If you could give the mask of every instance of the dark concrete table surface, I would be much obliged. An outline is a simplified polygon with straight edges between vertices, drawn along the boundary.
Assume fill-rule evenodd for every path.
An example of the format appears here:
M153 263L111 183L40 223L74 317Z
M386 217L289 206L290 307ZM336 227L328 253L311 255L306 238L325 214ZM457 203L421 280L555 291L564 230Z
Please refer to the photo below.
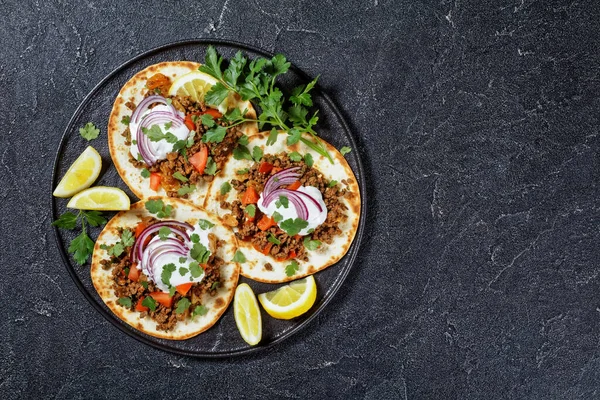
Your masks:
M599 398L600 385L600 199L599 179L600 3L520 0L480 1L369 1L329 2L232 0L206 2L22 1L3 2L0 24L0 142L1 251L0 390L4 398L312 398L417 399L512 398ZM367 236L352 275L327 309L304 332L261 354L227 360L199 360L165 353L142 344L118 331L95 311L76 288L61 261L50 227L49 192L52 163L63 130L81 100L103 77L132 56L165 43L195 37L232 39L284 54L312 77L320 73L320 82L348 117L367 171L369 203Z

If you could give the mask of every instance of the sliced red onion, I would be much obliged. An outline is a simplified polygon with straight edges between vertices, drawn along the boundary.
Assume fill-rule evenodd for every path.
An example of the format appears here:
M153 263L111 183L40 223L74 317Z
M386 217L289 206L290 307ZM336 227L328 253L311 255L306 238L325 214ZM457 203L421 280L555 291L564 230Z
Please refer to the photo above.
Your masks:
M153 95L147 97L140 102L132 114L131 119L132 122L137 123L140 119L144 112L148 110L150 105L155 103L159 103L170 107L172 114L175 115L177 114L177 110L173 106L167 102L167 99L161 96L157 95Z
M168 111L162 111L157 111L151 112L142 118L141 123L137 126L136 137L138 150L144 161L149 167L155 164L158 159L157 155L151 145L148 137L143 133L142 128L149 128L153 125L157 125L169 123L172 123L173 127L178 128L183 124L183 119L175 109L175 114Z
M308 208L305 201L302 197L298 195L299 192L293 191L286 189L276 189L267 196L263 198L263 206L268 207L271 202L279 198L279 196L283 196L287 197L289 201L293 204L296 209L298 217L304 220L308 220Z
M265 184L263 191L263 196L267 196L274 190L282 186L291 184L295 182L301 175L295 172L301 168L299 167L294 167L285 169L273 175L269 178Z
M152 225L146 228L139 236L136 240L133 247L131 256L132 262L136 262L138 260L142 260L143 250L144 252L144 244L147 238L152 234L157 232L161 228L166 226L176 231L175 233L181 235L186 241L190 240L187 230L192 230L194 229L190 224L173 220L166 220Z

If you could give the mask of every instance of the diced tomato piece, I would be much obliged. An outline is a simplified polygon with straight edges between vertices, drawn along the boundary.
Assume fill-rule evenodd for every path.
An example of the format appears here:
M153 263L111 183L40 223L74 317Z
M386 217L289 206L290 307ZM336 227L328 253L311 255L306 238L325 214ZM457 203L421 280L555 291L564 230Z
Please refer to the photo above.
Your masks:
M252 186L248 186L246 191L243 196L242 201L243 205L253 204L257 203L259 199L259 196L256 190Z
M159 303L166 307L167 307L171 308L173 299L169 294L170 293L160 292L153 292L149 294L151 295L150 296Z
M135 230L135 238L138 238L141 233L147 228L147 224L143 222L139 222Z
M201 150L192 156L187 159L196 169L199 174L203 174L207 163L208 157L208 146L202 146Z
M271 227L276 225L276 223L273 218L266 216L268 215L263 215L257 224L257 227L263 231L267 230Z
M150 188L155 191L158 191L160 187L161 179L161 174L156 172L152 172L150 176Z
M196 129L196 126L193 120L192 119L192 115L194 114L189 114L185 116L184 122L185 126L191 131Z
M273 168L273 164L272 164L268 162L261 162L259 166L258 172L261 173L269 173Z
M265 249L261 249L258 245L254 244L253 247L258 251L265 255L268 255L273 245L274 244L270 242L263 248Z
M129 271L128 278L132 281L137 282L139 279L140 274L140 270L137 268L137 264L135 263L133 263L130 268Z
M285 261L293 259L297 256L297 254L295 250L291 250L288 255L287 257L283 258L276 258L277 261Z
M146 85L148 89L153 91L157 89L159 93L166 97L170 88L171 84L170 78L160 73L158 73L153 75L147 80Z
M193 282L188 282L190 283L187 283L176 286L176 290L183 296L185 296L188 292L192 286Z
M208 108L207 110L202 113L210 115L214 118L212 119L217 119L222 117L223 115L222 113L217 110L212 108Z
M149 309L149 308L142 305L142 303L145 297L143 296L140 298L139 299L137 303L136 302L135 310L142 312L150 310Z
M271 171L271 173L272 175L277 173L281 171L283 169L280 167L273 167Z
M301 186L301 182L298 180L288 186L287 189L290 190L296 190Z

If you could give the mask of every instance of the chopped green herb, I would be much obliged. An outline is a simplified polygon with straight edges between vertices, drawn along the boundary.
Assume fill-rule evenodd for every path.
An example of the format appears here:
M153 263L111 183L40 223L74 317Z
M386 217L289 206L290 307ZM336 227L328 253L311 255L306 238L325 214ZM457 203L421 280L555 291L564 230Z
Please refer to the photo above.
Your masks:
M144 306L148 308L152 311L155 311L157 306L156 301L150 296L146 296L142 302L142 306Z
M159 229L158 233L160 240L166 240L168 237L172 232L170 228L165 226Z
M283 230L290 236L294 236L300 232L300 231L308 226L308 221L299 218L291 219L291 218L281 222L280 226L282 230Z
M240 169L236 171L236 174L240 175L247 174L249 172L248 168L243 168L245 169Z
M204 114L201 116L201 120L202 124L209 128L212 128L214 125L215 127L215 122L213 118L210 114Z
M253 161L259 162L263 156L263 150L258 146L254 146L253 150L252 151L252 158L255 160Z
M272 215L273 220L276 222L280 222L283 218L283 216L279 213L276 210Z
M134 236L131 230L127 229L124 229L121 236L121 241L125 247L129 247L133 245L135 240Z
M328 183L328 187L331 187L329 188L333 187L338 184L338 181L336 180L332 180Z
M199 235L195 233L190 236L191 243L199 243L200 239ZM183 263L184 262L188 260L186 258L182 258L185 260L183 261L179 261Z
M203 244L199 243L195 243L190 251L190 256L198 262L198 263L203 264L207 263L208 260L211 253L210 252ZM193 268L190 263L190 271L191 269L193 275Z
M123 117L121 121L121 123L125 125L129 125L130 123L130 116L126 116L128 115L124 116Z
M198 262L191 262L189 265L189 269L190 273L193 278L197 278L201 276L204 272L203 268L200 266Z
M131 308L132 307L132 303L131 298L127 297L122 297L118 299L118 303L123 306L127 308Z
M352 149L350 147L344 146L340 149L340 152L342 155L343 156L348 153L350 153Z
M199 227L203 230L207 230L215 226L215 224L207 220L203 219L199 219L198 223Z
M143 168L141 172L142 173L140 173L143 178L148 178L150 177L150 173L148 169L144 168Z
M193 318L199 315L202 316L207 314L208 310L204 305L199 305L195 307L192 313L192 318Z
M238 144L242 146L247 146L247 145L249 141L249 137L247 135L243 134L238 140Z
M185 257L179 257L178 261L180 261L178 262L182 264L186 262L187 262L187 258Z
M306 153L304 157L304 161L305 163L308 167L312 167L314 163L314 161L312 156L310 153Z
M170 281L172 274L176 269L176 268L175 264L171 263L164 265L163 268L161 275L161 281L166 285L170 285Z
M58 219L53 222L52 221L52 225L59 227L57 228L70 229L74 229L76 225L79 215L74 214L70 212L65 212L65 213L61 215Z
M229 182L225 181L220 187L220 191L221 195L225 195L226 194L231 190L231 184L230 186Z
M255 217L256 210L256 206L254 204L250 204L245 207L245 212L251 217Z
M179 196L183 196L190 193L195 192L196 186L191 184L190 185L186 185L182 186L178 189L177 193Z
M270 242L276 245L280 245L281 243L281 241L276 238L272 233L269 233L269 235L267 239Z
M311 240L310 237L306 236L303 240L303 244L306 249L309 250L313 251L317 249L321 244L321 241L317 240Z
M155 214L158 218L162 218L169 217L172 211L172 205L165 205L162 200L158 199L156 200L149 200L145 202L145 207L150 213Z
M282 195L280 195L278 200L275 203L276 207L278 208L282 207L287 209L289 205L289 200L286 196Z
M278 136L278 132L276 128L272 128L272 130L271 130L267 140L266 145L272 145L276 143Z
M220 288L220 283L221 282L217 281L215 282L211 285L211 289L210 289L211 291L217 289L219 286Z
M182 297L177 303L176 309L175 310L176 314L182 314L186 311L187 311L191 304L191 303L186 297Z
M185 276L189 271L187 268L181 267L180 267L178 271L181 276Z
M146 289L148 289L148 282L146 281L140 281L140 284Z
M297 162L301 160L303 158L301 154L295 151L292 152L288 154L288 155L291 160Z
M176 171L172 176L176 179L182 182L188 182L189 179L182 174L178 171Z
M132 144L135 145L137 145L137 140L133 139L135 140L132 140Z
M92 122L88 122L84 127L79 129L79 132L82 137L88 141L90 141L97 138L98 137L100 132Z
M172 297L173 297L176 291L177 290L175 286L171 286L170 288L169 286L169 296Z
M252 161L252 156L249 151L247 147L243 145L238 145L233 151L233 155L234 159L238 160L242 160L244 159Z
M209 142L218 143L222 142L228 130L224 127L219 125L217 125L205 132L201 140L205 143Z
M299 264L295 261L297 260L292 260L290 264L285 267L285 272L287 276L292 276L296 274L296 273L299 269Z
M213 157L208 157L206 166L204 172L205 175L215 175L215 174L217 170L217 165L212 158Z
M233 262L241 263L245 263L246 262L246 258L244 254L239 250L237 250L233 258Z
M164 124L164 128L165 130L169 130L172 126L172 121L170 121Z

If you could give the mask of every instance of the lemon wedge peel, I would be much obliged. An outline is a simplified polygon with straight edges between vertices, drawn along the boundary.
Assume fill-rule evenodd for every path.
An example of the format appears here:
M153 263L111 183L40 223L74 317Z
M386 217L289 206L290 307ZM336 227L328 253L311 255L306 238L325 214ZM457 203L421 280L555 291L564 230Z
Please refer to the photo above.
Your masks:
M259 306L253 291L248 284L242 282L236 289L234 300L234 318L238 329L244 341L253 346L259 343L262 337L262 320Z
M100 155L92 146L88 146L73 163L60 181L53 193L54 197L66 198L70 197L91 186L96 180L101 172L102 164L102 160Z
M96 186L82 191L73 196L67 205L68 208L87 210L113 211L130 210L130 199L124 191L116 187Z
M291 319L299 316L311 309L316 299L317 291L316 283L312 275L306 278L292 282L273 291L263 293L258 295L258 299L265 310L269 315L277 319Z

